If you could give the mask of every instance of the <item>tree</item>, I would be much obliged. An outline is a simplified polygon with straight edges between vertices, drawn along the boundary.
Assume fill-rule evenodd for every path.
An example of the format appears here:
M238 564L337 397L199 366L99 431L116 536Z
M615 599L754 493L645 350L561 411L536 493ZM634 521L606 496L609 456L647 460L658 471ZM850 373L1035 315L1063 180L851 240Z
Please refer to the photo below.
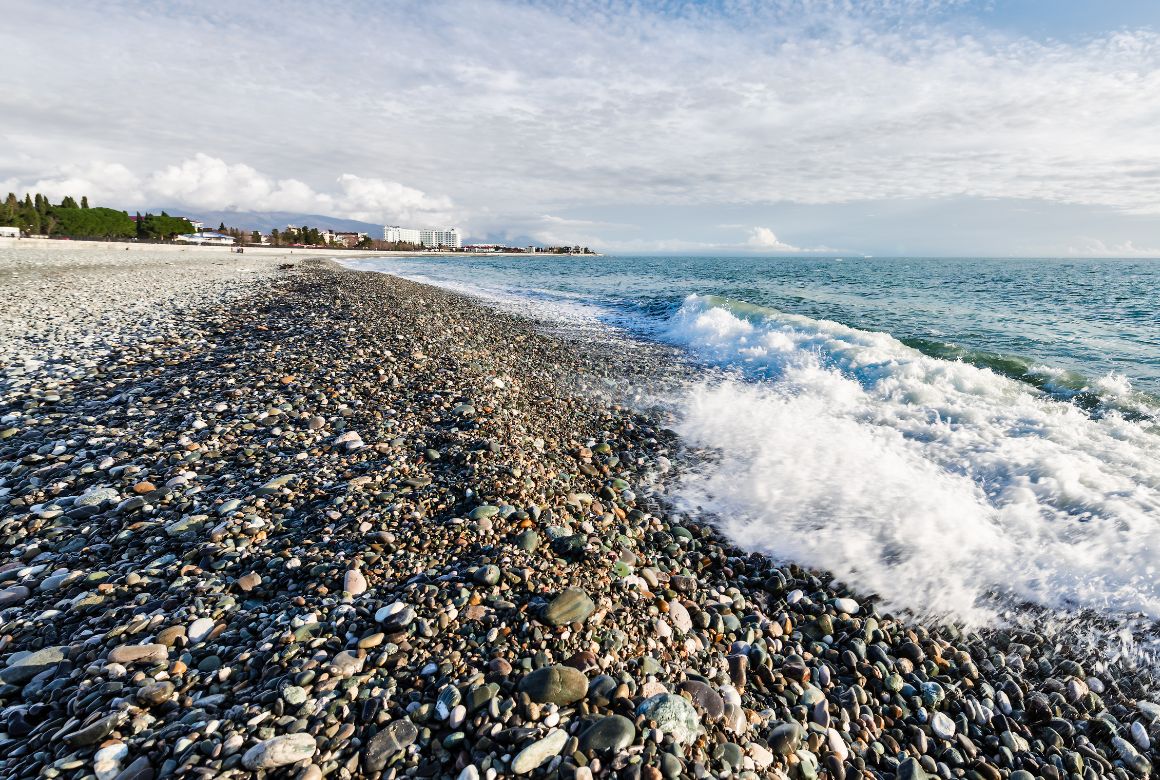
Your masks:
M60 204L61 208L71 208L73 209L78 208L77 202L70 196L65 196L62 200Z
M257 244L261 244L261 236L258 230L253 230L251 234L251 243Z
M219 225L218 232L223 233L223 235L226 231L226 227L222 221Z
M281 234L276 228L272 229L270 234L271 242L274 246L278 246L280 243Z
M89 204L87 196L82 196L81 203L81 209L89 209Z

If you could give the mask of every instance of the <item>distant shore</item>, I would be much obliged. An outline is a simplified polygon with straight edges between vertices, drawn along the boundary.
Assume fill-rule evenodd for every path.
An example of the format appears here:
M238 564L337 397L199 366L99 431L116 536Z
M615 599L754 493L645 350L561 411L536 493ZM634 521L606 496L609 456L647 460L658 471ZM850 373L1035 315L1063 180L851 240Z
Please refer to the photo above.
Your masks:
M0 237L0 248L5 248L71 251L106 250L141 252L188 253L203 255L237 255L236 247L183 244L166 244L125 241L97 241L42 238L16 238ZM242 254L273 256L328 256L345 259L353 259L377 257L414 257L418 256L461 257L543 257L570 256L546 252L538 253L495 252L495 253L357 250L314 247L266 246L244 246ZM583 256L592 257L604 256L596 253Z

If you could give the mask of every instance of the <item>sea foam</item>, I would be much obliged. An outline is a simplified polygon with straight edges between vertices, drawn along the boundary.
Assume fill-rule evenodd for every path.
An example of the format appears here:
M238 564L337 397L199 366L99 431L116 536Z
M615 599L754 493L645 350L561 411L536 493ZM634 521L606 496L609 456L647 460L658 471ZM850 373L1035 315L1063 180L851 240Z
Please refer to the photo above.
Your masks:
M735 374L694 383L678 403L678 431L690 445L713 450L714 457L683 480L680 491L688 505L713 511L725 532L744 547L831 571L848 582L881 595L890 606L972 622L989 620L988 597L997 593L1055 608L1134 612L1160 619L1160 594L1156 574L1160 544L1160 436L1153 421L1130 420L1113 411L1097 417L1023 383L969 364L929 357L890 336L712 297L690 296L670 322L669 337ZM1124 392L1124 384L1111 378L1107 392Z

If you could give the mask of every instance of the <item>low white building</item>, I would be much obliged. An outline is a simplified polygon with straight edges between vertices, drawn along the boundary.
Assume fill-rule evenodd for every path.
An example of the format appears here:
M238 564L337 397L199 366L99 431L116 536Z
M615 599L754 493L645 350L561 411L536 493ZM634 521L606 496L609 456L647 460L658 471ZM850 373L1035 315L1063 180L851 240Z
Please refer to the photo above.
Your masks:
M0 237L7 238L20 238L21 234L19 227L7 226L0 226Z
M384 226L384 241L389 242L404 242L414 244L421 244L421 239L420 230L395 226Z
M179 235L175 240L181 243L187 243L205 245L233 245L235 241L234 237L214 231L205 231L197 233Z

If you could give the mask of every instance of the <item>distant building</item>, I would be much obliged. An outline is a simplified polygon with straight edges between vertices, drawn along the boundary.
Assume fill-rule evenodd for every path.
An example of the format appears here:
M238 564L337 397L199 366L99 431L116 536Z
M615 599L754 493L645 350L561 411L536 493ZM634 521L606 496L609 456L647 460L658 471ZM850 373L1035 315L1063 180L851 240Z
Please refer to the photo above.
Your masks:
M203 231L196 233L179 235L175 240L181 243L186 243L204 245L232 245L236 242L234 237L213 231Z
M0 237L9 238L20 238L21 234L19 227L0 226Z
M423 229L419 231L420 235L420 243L426 247L440 247L440 246L458 249L462 248L462 240L456 228L452 227L443 229Z
M360 232L338 232L327 230L321 234L324 241L329 244L334 244L343 246L350 248L357 246L363 239L367 238L368 234Z
M384 226L384 241L395 243L402 242L416 244L421 244L421 235L419 230L397 226Z

